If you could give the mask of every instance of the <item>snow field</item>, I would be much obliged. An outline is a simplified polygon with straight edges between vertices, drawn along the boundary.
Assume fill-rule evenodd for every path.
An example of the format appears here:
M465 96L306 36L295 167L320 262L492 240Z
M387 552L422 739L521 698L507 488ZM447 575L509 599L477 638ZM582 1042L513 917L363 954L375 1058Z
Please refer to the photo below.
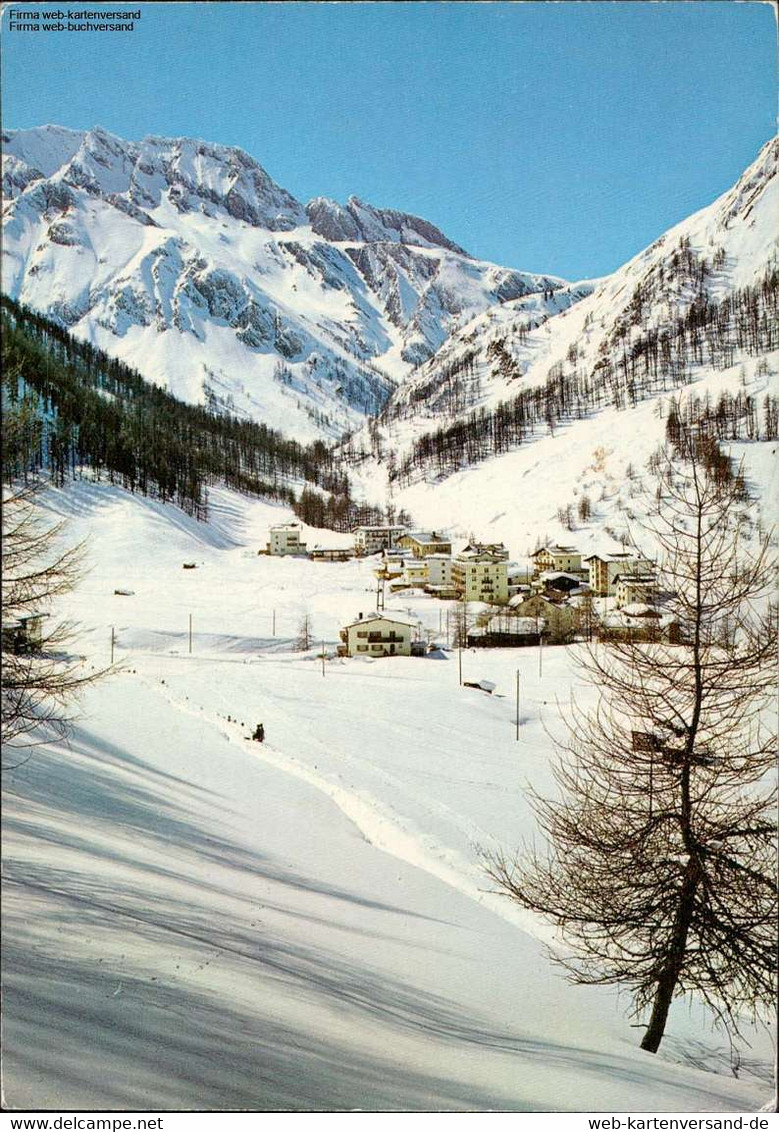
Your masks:
M327 660L293 650L300 614L309 611L316 639L332 652L341 623L374 604L371 560L341 565L256 556L270 523L289 516L282 508L217 491L209 524L198 524L173 509L84 482L46 497L51 513L68 517L68 541L86 537L91 570L66 605L88 664L104 665L114 625L119 670L89 691L69 744L44 746L6 777L6 1093L11 1107L479 1110L752 1111L769 1098L760 1063L771 1058L766 1035L754 1034L753 1071L737 1080L728 1075L728 1056L699 1007L678 1003L661 1057L642 1054L626 1014L627 998L605 988L572 988L546 957L547 928L492 892L480 868L479 847L513 847L535 830L525 788L551 789L551 740L576 680L567 651L545 648L541 677L536 649L463 652L463 678L495 681L494 695L459 687L456 653L443 659ZM436 631L440 603L404 594L398 608L411 608ZM521 673L520 742L515 737L514 680ZM344 543L330 532L307 532L309 542ZM261 720L267 733L262 746L246 738ZM188 613L193 613L193 650L188 652Z

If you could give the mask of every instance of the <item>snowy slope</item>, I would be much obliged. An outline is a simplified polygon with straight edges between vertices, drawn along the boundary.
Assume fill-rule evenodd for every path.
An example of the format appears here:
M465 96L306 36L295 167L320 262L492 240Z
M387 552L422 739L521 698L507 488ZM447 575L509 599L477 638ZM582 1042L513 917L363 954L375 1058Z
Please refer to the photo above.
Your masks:
M775 347L762 353L740 348L733 335L728 359L688 349L681 358L673 336L675 324L693 308L709 309L746 287L758 286L776 267L779 238L779 140L771 141L733 188L717 200L668 232L612 276L513 301L483 313L458 332L392 396L375 427L355 433L346 451L362 488L377 501L391 497L394 505L408 509L418 522L526 544L546 537L581 542L584 549L604 548L604 529L624 530L632 487L624 474L629 464L637 472L663 438L671 398L718 398L721 393L749 395L761 407L767 394L776 397L778 361ZM432 460L403 468L419 437L466 420L468 412L493 410L519 393L552 385L563 377L575 381L590 399L583 419L561 418L551 434L542 419L531 437L514 451L453 469L443 478ZM557 509L576 505L584 493L596 504L596 523L579 524L575 536L558 522ZM676 354L666 374L645 377L646 343L659 344L666 333ZM601 452L607 456L607 476L587 472L604 461ZM768 334L775 315L767 311L759 315ZM634 382L633 404L623 390ZM758 476L763 491L769 486L764 476Z
M540 677L534 649L464 656L465 677L495 681L494 696L459 687L452 658L326 661L294 648L300 614L309 611L315 634L331 650L344 619L372 605L370 561L334 564L257 557L269 523L287 516L283 508L215 492L210 523L198 524L173 509L84 481L45 499L50 514L68 519L68 539L88 537L91 571L62 610L79 622L77 647L91 665L106 663L112 625L123 669L90 691L69 745L43 747L5 777L5 1091L10 1107L633 1111L754 1111L770 1098L770 1044L766 1032L747 1030L739 1080L730 1073L730 1053L699 1006L676 1003L659 1057L641 1053L622 998L608 988L572 988L545 955L548 929L486 889L477 846L512 846L533 828L525 784L550 789L550 738L575 677L567 650L546 649ZM403 601L438 636L442 604L412 595ZM521 737L517 744L512 693L516 666L522 667ZM266 725L265 745L245 738L260 719ZM324 532L308 532L309 541L334 540Z
M703 373L679 393L656 397L620 410L608 406L585 420L568 423L503 455L491 457L441 478L421 476L401 486L387 478L392 462L386 453L411 443L405 420L391 421L381 431L386 450L382 460L362 460L349 470L358 493L375 502L390 500L395 509L405 508L420 528L448 530L455 539L505 542L515 558L523 558L545 543L574 544L582 554L609 553L623 549L630 537L641 539L642 497L653 483L646 464L665 439L670 400L709 397L714 404L722 393L750 396L759 407L768 395L779 399L779 350L760 359L749 358L724 371ZM768 529L779 522L779 445L776 441L722 442L722 449L743 465L753 500L754 517ZM587 518L581 518L580 507L586 508Z
M425 220L350 198L345 207L319 197L305 209L242 150L184 138L149 137L136 144L97 128L81 133L49 126L3 134L4 194L3 289L13 297L49 315L189 401L211 401L304 437L337 436L380 408L395 385L440 347L452 329L496 303L563 284L556 278L523 273L475 260Z

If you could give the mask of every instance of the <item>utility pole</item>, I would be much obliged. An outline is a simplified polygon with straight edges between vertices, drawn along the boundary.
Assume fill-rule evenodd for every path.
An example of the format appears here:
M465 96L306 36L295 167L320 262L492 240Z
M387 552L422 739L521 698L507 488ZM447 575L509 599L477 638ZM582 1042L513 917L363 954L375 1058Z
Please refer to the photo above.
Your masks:
M543 634L540 624L540 619L538 622L539 650L538 656L539 664L538 674L540 679L542 675Z
M274 638L276 635L276 612L275 607L272 612L272 634Z
M322 672L323 678L325 675L325 643L323 639L322 644L322 649L321 653L322 659Z
M189 641L188 650L191 655L192 651L192 615L190 612L189 617Z
M518 667L516 670L516 740L518 744L520 740L520 671Z

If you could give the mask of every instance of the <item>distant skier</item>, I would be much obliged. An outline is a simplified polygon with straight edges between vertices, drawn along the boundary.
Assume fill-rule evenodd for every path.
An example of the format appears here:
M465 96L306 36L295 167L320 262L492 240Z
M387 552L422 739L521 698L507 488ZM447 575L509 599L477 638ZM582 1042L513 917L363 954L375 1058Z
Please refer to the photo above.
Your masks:
M259 723L256 727L252 738L254 741L263 742L265 734L263 723Z

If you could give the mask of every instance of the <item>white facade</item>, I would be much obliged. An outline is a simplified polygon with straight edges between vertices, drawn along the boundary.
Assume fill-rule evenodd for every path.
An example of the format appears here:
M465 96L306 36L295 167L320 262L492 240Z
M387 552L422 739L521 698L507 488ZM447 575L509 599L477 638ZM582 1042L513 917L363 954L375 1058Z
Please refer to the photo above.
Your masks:
M404 533L399 540L399 545L412 551L413 555L418 558L426 557L435 554L451 555L452 546L449 538L439 532L417 532Z
M406 528L398 526L360 526L353 531L355 552L362 555L370 555L395 546L400 538L405 532Z
M536 576L546 571L552 571L582 573L582 567L581 554L573 547L569 546L551 545L540 549L533 555L534 565L534 572Z
M411 641L415 634L416 625L401 616L390 613L374 613L361 616L341 630L341 638L345 645L346 656L411 656Z
M274 525L270 529L270 539L266 546L267 553L276 556L306 554L306 544L301 541L301 529L299 524L292 523Z
M448 587L452 585L452 560L450 556L445 554L436 554L428 556L425 560L428 568L428 585Z
M645 603L651 606L656 599L657 589L657 581L655 575L648 573L627 573L617 575L615 587L616 593L615 606L617 610L638 603Z
M406 561L402 575L402 579L405 584L414 587L424 587L429 581L429 569L427 560L423 560L416 559Z
M598 596L613 596L615 592L615 585L618 574L635 573L648 564L629 552L590 556L584 559L584 563L589 571L589 583L593 593Z
M481 553L471 549L466 549L452 561L452 583L463 601L478 601L493 604L505 604L508 600L507 561L491 554Z

